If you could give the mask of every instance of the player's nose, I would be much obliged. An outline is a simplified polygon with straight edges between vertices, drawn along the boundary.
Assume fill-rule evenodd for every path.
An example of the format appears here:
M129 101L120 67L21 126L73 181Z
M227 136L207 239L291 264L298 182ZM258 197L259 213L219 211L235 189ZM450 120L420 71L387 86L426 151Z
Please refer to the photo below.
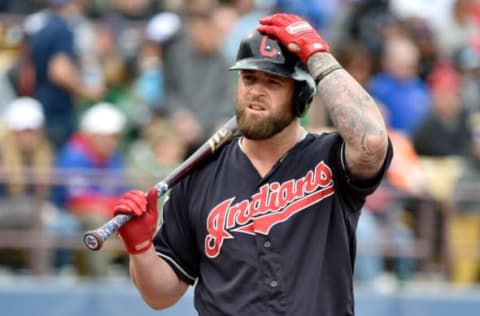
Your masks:
M255 97L264 96L266 92L265 91L265 87L262 83L258 81L250 86L248 90L249 97L250 96Z

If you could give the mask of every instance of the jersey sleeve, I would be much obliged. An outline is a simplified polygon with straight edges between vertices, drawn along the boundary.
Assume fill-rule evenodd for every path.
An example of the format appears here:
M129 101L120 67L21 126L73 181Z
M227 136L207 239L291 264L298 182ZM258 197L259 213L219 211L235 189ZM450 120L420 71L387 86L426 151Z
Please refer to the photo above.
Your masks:
M163 206L163 221L154 239L154 245L157 255L165 260L173 269L180 279L191 285L194 284L198 275L198 264L200 256L199 252L194 240L193 231L190 227L191 224L188 217L188 210L186 204L184 190L180 182L170 192Z
M375 177L367 180L362 180L354 179L349 173L345 160L345 145L339 134L337 139L335 142L334 149L330 158L335 169L337 170L335 179L336 183L339 183L342 190L348 191L352 198L359 199L363 201L365 197L373 193L380 184L387 171L393 156L393 147L389 138L388 141L388 147L386 156L382 167Z

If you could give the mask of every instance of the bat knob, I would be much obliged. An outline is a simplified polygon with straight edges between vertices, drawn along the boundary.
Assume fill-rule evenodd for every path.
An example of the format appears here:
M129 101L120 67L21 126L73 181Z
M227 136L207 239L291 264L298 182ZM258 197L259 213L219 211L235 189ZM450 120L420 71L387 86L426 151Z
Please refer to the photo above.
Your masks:
M84 243L88 249L93 250L95 251L100 249L101 248L103 244L103 240L101 238L97 233L93 232L87 232L86 234L85 232L83 239Z

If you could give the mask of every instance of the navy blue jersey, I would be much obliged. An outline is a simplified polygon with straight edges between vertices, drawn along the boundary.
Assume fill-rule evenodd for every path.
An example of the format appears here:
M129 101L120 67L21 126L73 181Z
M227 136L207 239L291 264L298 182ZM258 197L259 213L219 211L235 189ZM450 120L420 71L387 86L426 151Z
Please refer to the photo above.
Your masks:
M356 186L351 183L343 165L342 152L343 141L337 133L326 133L319 135L309 134L299 142L262 178L241 149L239 139L232 141L214 159L172 188L169 198L164 206L164 221L154 241L157 253L169 263L181 279L195 286L195 307L200 315L309 315L336 316L353 315L354 310L352 278L356 248L355 231L360 211L367 195L373 192L378 185L389 164L392 154L391 145L382 173L367 186Z

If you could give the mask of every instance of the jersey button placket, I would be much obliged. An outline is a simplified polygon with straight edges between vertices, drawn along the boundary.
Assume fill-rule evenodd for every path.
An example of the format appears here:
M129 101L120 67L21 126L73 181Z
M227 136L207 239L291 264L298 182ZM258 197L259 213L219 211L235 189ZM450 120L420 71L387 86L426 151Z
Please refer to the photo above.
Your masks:
M259 265L259 273L262 279L265 298L264 303L267 306L268 313L264 315L285 315L286 311L286 305L284 299L284 294L282 290L281 270L280 265L281 264L280 255L276 251L275 246L269 238L269 236L257 234L256 237Z

